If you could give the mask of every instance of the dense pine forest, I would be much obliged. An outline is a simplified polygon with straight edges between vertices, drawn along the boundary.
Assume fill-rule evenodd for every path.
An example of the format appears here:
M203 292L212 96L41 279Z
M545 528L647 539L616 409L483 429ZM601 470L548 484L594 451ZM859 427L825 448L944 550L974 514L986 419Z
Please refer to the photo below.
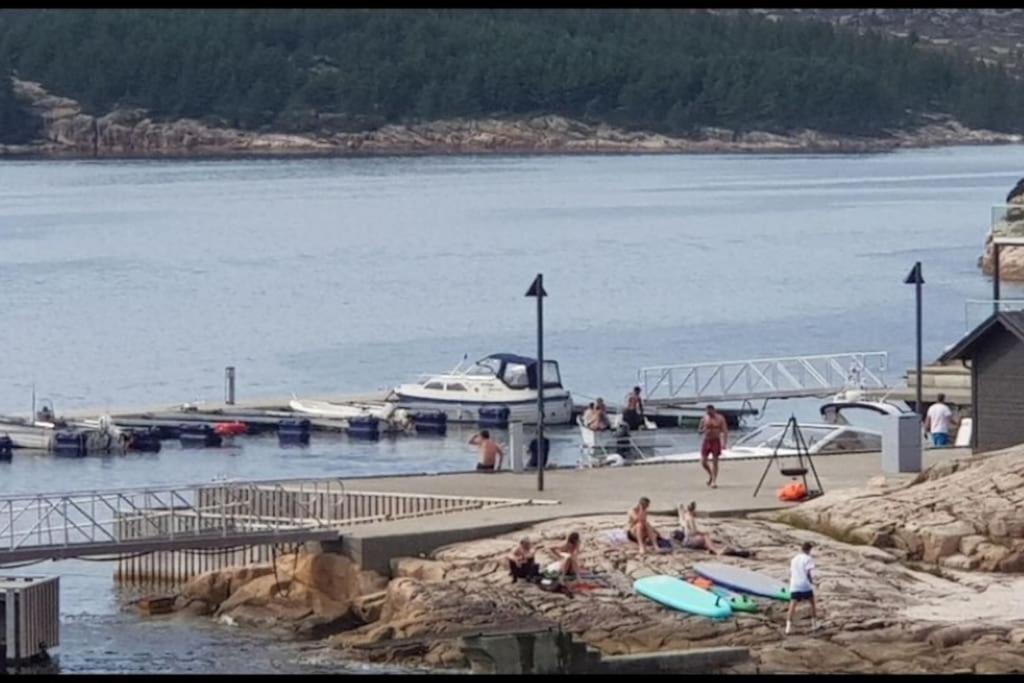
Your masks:
M753 15L718 16L695 10L7 10L0 12L0 66L22 78L41 82L51 92L79 100L88 112L101 114L117 107L141 107L162 118L193 117L236 127L305 130L328 125L338 130L368 129L384 124L458 117L560 115L682 136L704 126L775 131L802 128L864 136L915 124L922 113L947 113L969 126L1012 132L1024 130L1024 86L997 67L957 55L926 54L907 39L848 33L825 23L772 21ZM0 141L26 139L35 128L5 82L0 85Z

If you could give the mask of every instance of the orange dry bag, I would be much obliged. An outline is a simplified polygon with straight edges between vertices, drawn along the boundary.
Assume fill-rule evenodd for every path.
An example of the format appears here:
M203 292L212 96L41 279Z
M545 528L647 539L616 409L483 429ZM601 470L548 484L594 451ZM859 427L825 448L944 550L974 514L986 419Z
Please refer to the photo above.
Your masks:
M778 492L778 499L784 501L799 501L804 499L808 493L803 483L799 482L792 482L782 487Z

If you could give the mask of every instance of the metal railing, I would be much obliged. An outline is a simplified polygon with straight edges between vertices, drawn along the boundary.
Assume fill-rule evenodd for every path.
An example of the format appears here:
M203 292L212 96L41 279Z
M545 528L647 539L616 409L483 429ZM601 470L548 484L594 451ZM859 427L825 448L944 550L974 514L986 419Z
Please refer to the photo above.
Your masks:
M821 396L831 395L850 388L873 390L888 388L882 376L887 368L887 352L851 352L845 353L647 367L638 370L638 379L645 392L647 404L680 404Z
M131 553L337 539L339 528L352 525L480 509L554 502L516 499L357 491L347 491L339 478L236 482L0 497L0 565L33 560Z
M964 306L964 320L965 332L972 330L995 312L1024 310L1024 299L1002 299L966 299Z

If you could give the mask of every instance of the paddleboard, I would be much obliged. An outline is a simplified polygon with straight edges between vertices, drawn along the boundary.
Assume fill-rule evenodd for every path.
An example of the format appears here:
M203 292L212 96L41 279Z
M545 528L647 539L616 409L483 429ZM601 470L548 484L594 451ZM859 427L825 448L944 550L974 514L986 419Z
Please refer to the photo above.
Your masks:
M673 609L711 618L727 618L733 613L728 600L674 577L665 575L658 575L637 579L633 585L635 592L653 601Z
M785 601L789 601L789 591L787 586L782 582L760 573L746 569L720 563L698 563L693 566L694 572L720 586L744 593Z
M743 612L752 613L758 611L758 604L748 596L740 594L721 586L713 584L710 580L703 578L691 579L691 582L698 587L711 592L728 600L731 608L735 612Z

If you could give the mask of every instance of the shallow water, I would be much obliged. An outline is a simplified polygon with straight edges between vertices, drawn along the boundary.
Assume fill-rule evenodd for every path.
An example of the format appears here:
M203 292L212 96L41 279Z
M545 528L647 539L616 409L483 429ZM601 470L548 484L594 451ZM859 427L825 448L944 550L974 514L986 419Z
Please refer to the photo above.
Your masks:
M965 299L987 299L992 287L976 266L991 213L1023 173L1024 147L993 147L910 151L878 156L481 157L199 162L7 162L0 165L0 412L27 414L33 393L54 400L58 411L222 399L224 365L237 366L239 397L375 390L496 351L533 353L534 303L523 295L537 271L545 274L545 348L574 394L619 402L643 365L863 350L889 351L891 383L914 361L914 296L902 280L916 259L925 264L925 360L933 359L965 331ZM463 470L474 461L457 429L448 439L386 439L374 444L317 435L309 448L281 450L273 438L248 438L232 449L183 451L170 443L160 454L65 460L19 453L0 475L0 493L252 478ZM77 561L19 569L22 574L59 571L62 576L63 639L60 667L68 671L278 671L349 670L333 656L200 620L142 619L118 607L109 564ZM572 465L579 453L574 432L562 429L553 433L554 462ZM767 418L816 414L814 401L771 403ZM1021 296L1021 287L1007 286L1004 297ZM975 307L968 322L978 323L985 310ZM678 434L678 444L692 445L693 435Z

